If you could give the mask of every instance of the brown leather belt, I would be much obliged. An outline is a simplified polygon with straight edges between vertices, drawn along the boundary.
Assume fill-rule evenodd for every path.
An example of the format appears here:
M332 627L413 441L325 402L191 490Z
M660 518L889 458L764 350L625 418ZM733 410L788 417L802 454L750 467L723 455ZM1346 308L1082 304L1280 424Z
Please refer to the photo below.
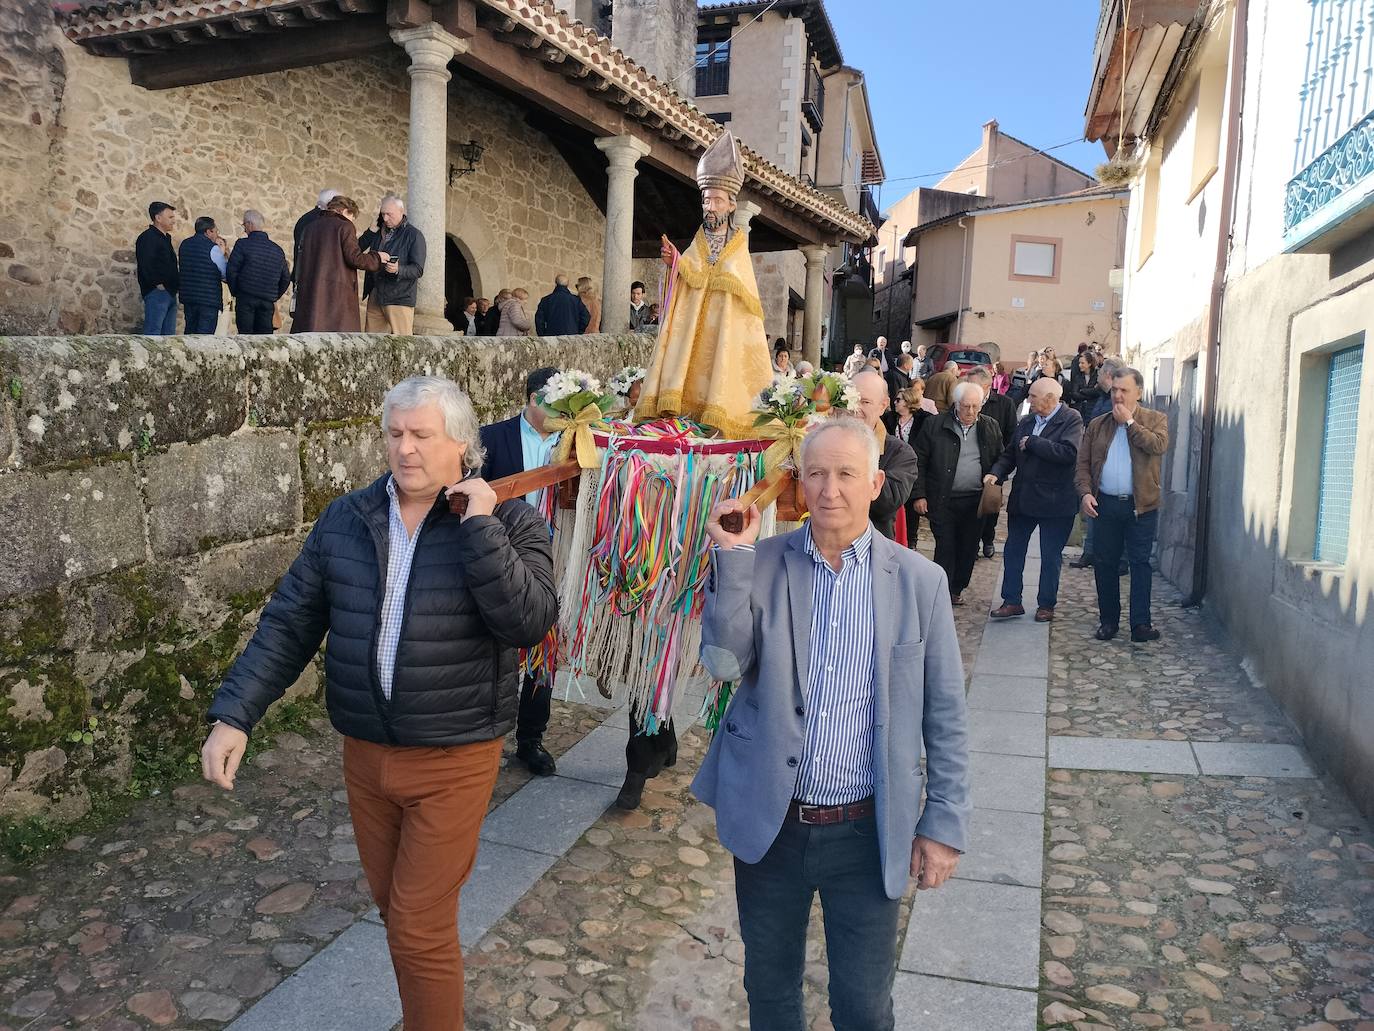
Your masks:
M861 819L873 815L875 811L874 799L870 798L846 805L830 806L816 806L803 804L795 800L790 805L788 811L788 819L814 826L834 824Z

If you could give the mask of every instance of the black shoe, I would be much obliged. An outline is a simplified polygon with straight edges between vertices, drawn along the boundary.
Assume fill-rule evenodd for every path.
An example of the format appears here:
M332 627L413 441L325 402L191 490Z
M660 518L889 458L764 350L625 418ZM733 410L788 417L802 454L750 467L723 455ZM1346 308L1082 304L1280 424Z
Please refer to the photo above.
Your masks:
M556 773L556 764L554 759L547 750L543 747L540 738L517 743L516 758L525 764L531 773L538 776L549 776Z
M1138 643L1144 643L1154 641L1160 639L1161 633L1150 624L1141 624L1131 628L1131 641Z
M1079 569L1090 567L1094 565L1094 560L1092 554L1084 553L1080 557L1069 564L1070 568Z
M628 771L621 789L614 803L617 808L628 811L636 810L640 804L646 780L644 775L632 771Z
M1113 639L1118 633L1118 627L1101 623L1097 629L1094 636L1098 641L1108 641Z
M984 558L991 559L995 556L995 548L993 543L984 543L982 553Z

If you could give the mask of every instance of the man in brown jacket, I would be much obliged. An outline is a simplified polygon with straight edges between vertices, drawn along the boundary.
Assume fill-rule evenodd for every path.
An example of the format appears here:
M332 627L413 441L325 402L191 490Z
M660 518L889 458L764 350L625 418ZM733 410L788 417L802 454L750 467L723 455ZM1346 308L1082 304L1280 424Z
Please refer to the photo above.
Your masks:
M362 253L354 224L359 208L349 197L337 196L329 201L325 211L308 225L302 234L296 269L296 303L291 332L361 332L357 271L377 272L391 256L382 252Z
M1084 516L1095 519L1095 572L1100 624L1094 636L1104 642L1118 633L1121 605L1117 567L1124 549L1128 561L1131 579L1129 611L1132 641L1140 643L1156 640L1161 636L1151 623L1151 579L1150 554L1158 523L1161 457L1168 448L1167 416L1139 406L1144 384L1142 373L1130 367L1117 370L1112 381L1112 411L1091 421L1079 448L1075 483Z
M959 382L959 366L953 361L948 359L942 369L928 378L925 387L925 397L934 403L939 413L943 413L951 409L953 388Z

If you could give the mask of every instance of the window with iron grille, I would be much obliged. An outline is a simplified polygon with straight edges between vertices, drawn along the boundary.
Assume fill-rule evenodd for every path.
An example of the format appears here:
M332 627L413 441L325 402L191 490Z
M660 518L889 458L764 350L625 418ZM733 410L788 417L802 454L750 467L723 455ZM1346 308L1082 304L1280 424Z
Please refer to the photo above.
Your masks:
M730 41L729 37L699 38L696 47L696 97L725 95L729 93L729 77Z
M1343 564L1347 558L1357 441L1357 424L1363 351L1363 344L1330 354L1326 379L1325 413L1320 464L1316 533L1312 557L1318 561Z

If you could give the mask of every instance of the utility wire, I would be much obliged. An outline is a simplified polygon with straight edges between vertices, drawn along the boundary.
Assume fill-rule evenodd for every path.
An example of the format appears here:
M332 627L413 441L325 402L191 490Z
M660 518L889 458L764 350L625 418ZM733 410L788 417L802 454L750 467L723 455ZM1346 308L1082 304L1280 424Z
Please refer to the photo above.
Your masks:
M769 12L781 0L771 0L767 7L757 14L723 41L718 41L712 48L706 56L707 61L717 53L721 47L727 46L746 29ZM697 58L694 57L693 61L684 71L669 82L669 86L674 86L689 74L694 74L697 69Z

